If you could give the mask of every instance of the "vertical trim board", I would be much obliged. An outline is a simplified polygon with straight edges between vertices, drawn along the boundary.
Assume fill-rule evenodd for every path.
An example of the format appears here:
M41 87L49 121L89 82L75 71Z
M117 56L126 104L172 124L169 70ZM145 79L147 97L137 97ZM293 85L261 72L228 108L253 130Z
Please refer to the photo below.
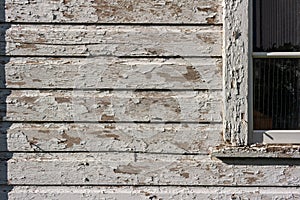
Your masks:
M248 26L249 14L248 12L249 0L225 0L224 3L224 54L224 73L224 95L225 93L224 106L225 109L224 114L224 138L226 142L234 146L245 145L247 140L248 128L248 62L249 58L248 31Z

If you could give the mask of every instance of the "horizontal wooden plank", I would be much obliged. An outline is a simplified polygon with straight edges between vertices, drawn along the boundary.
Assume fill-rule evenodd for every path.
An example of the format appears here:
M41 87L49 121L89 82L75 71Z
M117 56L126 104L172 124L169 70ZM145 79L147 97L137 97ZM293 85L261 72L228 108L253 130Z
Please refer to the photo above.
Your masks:
M222 36L221 27L215 26L119 26L102 26L90 25L90 26L76 25L2 25L2 32L6 30L5 39L5 46L2 41L2 46L5 47L5 54L11 56L18 55L76 56L172 56L222 56ZM3 55L3 49L0 53Z
M181 122L179 121L208 122L221 122L222 108L221 91L172 91L168 92L152 91L145 92L133 91L94 91L76 90L72 91L56 90L3 90L0 91L1 99L0 109L5 121L90 121L97 122L101 121L105 122L110 121L120 122L129 121L139 121L143 122L156 121L161 122L172 121Z
M62 22L91 23L206 23L211 24L222 23L222 0L194 0L190 1L178 0L174 1L166 0L159 1L135 0L86 0L82 1L74 0L66 0L60 1L54 0L50 1L38 0L33 1L13 0L5 0L5 20L8 22ZM4 1L1 5L4 9ZM0 20L4 21L4 17Z
M63 187L65 186L57 187L58 186L49 187L21 186L17 186L12 189L7 196L12 200L27 199L49 199L50 196L53 199L70 199L74 200L91 199L127 199L136 200L163 199L182 200L195 199L199 200L210 199L254 199L258 200L289 199L300 199L300 189L295 187L283 188L274 187L264 188L243 188L239 187L235 188L213 187L206 188L201 186L195 187L125 187L127 186L119 187L98 187ZM4 195L3 190L9 189L4 187L0 190L0 194Z
M9 184L40 185L170 185L168 186L177 185L228 186L299 186L300 169L300 165L274 165L259 165L236 165L226 164L218 160L211 160L208 156L194 155L143 154L132 153L14 153L11 159L6 162L2 160L0 169L5 170L5 164L7 164L7 175Z
M0 145L0 151L65 151L131 151L152 152L175 153L208 153L211 148L222 142L222 138L221 134L222 128L222 124L137 124L133 123L97 124L43 124L13 123L15 124L1 123Z
M94 88L133 89L218 89L222 89L222 64L221 59L207 58L189 58L167 59L156 59L152 58L138 59L129 59L102 57L100 58L32 58L24 57L9 58L0 58L0 62L5 66L5 79L3 72L0 76L0 80L5 81L5 87L10 88Z

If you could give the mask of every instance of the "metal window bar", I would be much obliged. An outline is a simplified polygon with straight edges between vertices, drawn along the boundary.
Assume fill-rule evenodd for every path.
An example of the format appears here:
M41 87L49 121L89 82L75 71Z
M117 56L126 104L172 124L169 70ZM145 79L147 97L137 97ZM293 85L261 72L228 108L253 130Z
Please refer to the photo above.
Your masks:
M300 130L300 59L290 58L259 58L253 60L254 101L253 105L254 125L254 130Z

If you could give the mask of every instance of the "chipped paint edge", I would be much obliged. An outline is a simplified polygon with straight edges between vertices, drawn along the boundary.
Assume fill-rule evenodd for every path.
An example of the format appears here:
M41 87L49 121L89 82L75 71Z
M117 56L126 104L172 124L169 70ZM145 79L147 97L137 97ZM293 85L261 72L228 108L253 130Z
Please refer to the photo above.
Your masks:
M223 43L223 71L224 77L223 81L224 93L224 142L231 146L242 146L249 143L248 130L249 115L248 114L248 83L249 75L248 77L249 67L248 69L249 61L249 26L249 0L239 0L235 1L229 0L223 0L223 10L224 14L223 17L224 23L223 30L224 28Z

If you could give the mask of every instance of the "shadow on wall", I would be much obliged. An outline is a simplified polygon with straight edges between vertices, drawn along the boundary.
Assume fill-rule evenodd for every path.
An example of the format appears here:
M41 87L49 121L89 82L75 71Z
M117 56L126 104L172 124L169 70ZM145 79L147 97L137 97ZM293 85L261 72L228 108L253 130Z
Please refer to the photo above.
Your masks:
M8 186L8 174L7 161L12 157L12 153L8 152L7 137L7 131L12 124L8 122L3 122L6 116L7 110L7 106L6 102L7 96L11 93L10 89L6 88L6 84L5 65L9 62L10 58L6 54L6 42L5 38L6 32L10 27L10 25L3 23L5 20L5 0L1 0L0 5L0 23L1 21L0 28L0 80L1 78L0 85L0 120L1 118L0 127L0 182L1 186L0 193L0 200L8 200L8 193L12 190L12 186Z

